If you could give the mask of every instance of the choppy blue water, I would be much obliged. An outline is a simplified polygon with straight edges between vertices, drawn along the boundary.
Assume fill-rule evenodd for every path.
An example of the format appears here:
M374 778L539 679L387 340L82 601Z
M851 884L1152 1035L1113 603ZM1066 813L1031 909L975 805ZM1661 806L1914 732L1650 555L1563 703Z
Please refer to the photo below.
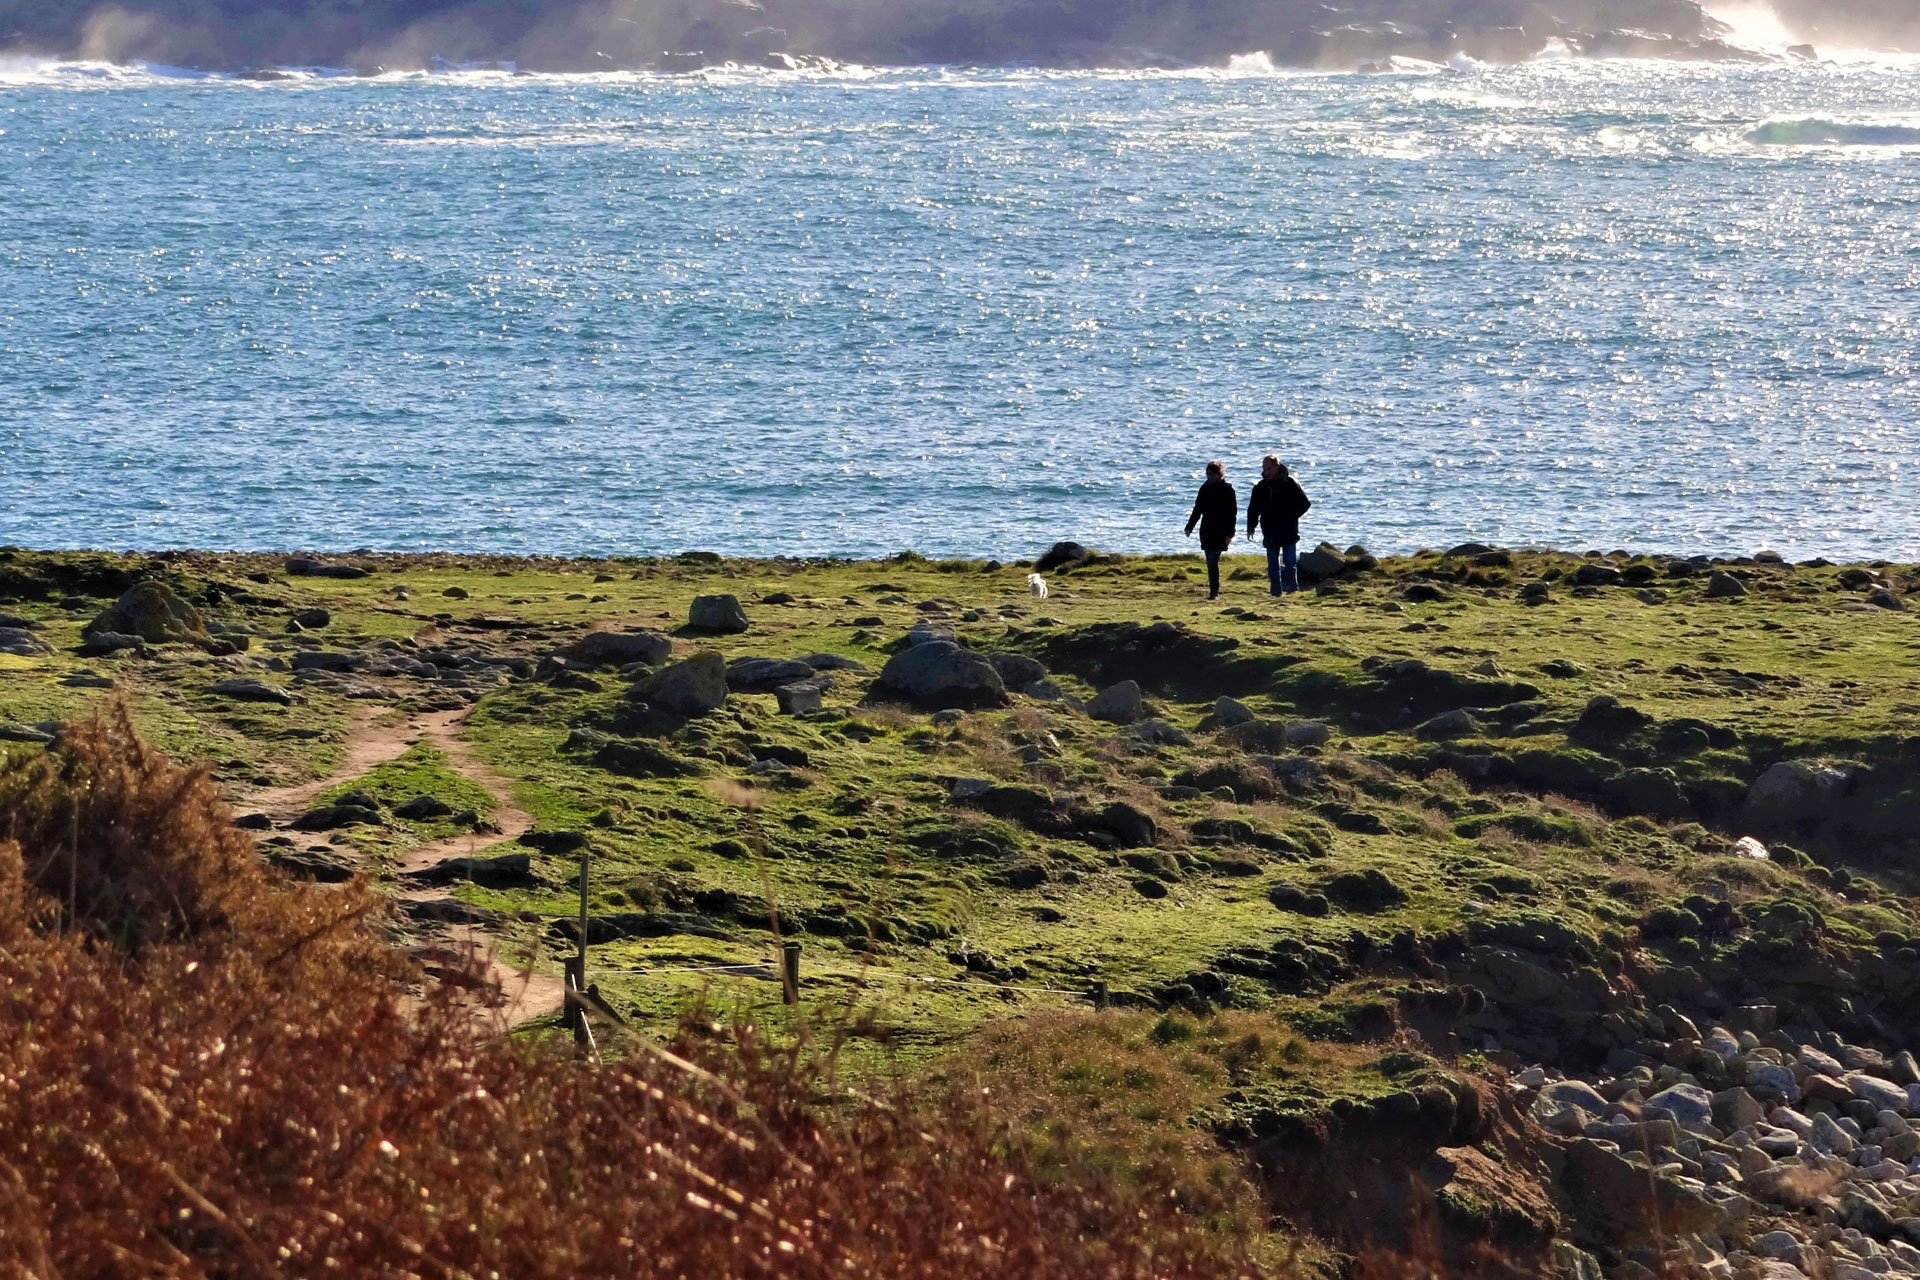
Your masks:
M829 77L319 79L262 85L34 63L0 72L0 541L42 546L499 549L512 551L1022 554L1062 536L1124 550L1174 549L1204 461L1220 456L1245 492L1261 453L1279 451L1317 501L1306 536L1397 549L1466 541L1920 559L1920 63L1886 61L1762 68L1566 62L1395 75L860 73Z

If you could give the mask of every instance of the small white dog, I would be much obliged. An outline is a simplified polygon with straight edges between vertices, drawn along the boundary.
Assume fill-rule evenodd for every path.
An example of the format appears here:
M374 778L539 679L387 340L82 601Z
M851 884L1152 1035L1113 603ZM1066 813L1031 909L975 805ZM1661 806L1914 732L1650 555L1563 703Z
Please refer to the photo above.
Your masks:
M1028 578L1028 584L1030 593L1034 598L1043 600L1048 598L1049 591L1047 581L1039 573L1031 573Z

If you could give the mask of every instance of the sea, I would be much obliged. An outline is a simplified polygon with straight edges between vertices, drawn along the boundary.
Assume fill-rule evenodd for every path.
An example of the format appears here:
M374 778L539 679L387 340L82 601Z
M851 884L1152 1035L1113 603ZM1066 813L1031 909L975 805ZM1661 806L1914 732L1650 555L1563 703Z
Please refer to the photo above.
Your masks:
M1525 66L1396 62L1363 71L1291 72L1252 54L1216 70L1115 72L943 68L542 75L493 70L366 76L308 68L257 81L155 66L0 61L0 543L39 547L375 550L654 555L700 549L738 556L1027 556L1062 538L1121 552L1175 552L1205 463L1219 458L1244 498L1266 453L1285 460L1313 500L1304 538L1395 552L1469 542L1695 554L1920 560L1920 60L1857 54L1753 65L1579 59L1550 52Z

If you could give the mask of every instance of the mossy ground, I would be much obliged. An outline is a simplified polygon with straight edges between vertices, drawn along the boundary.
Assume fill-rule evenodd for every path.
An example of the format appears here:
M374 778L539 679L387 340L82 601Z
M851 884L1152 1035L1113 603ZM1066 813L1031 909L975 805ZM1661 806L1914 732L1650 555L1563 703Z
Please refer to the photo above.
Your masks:
M1797 754L1845 759L1871 769L1902 760L1920 702L1920 631L1913 614L1868 607L1835 567L1746 566L1748 596L1708 600L1702 578L1655 579L1656 603L1618 585L1573 595L1569 579L1592 557L1526 553L1495 569L1435 555L1391 559L1324 594L1269 600L1259 561L1231 557L1225 595L1206 602L1197 556L1114 557L1054 576L1049 600L1028 596L1025 566L901 559L860 563L355 557L374 572L355 581L291 576L266 556L85 557L10 553L5 607L40 621L53 656L9 659L0 671L0 723L81 716L103 696L125 696L143 728L176 757L207 759L232 795L328 773L357 704L320 687L293 684L293 706L232 702L207 686L275 649L293 611L323 606L333 619L299 639L351 650L388 640L506 646L537 657L589 626L679 628L696 594L737 594L753 622L744 636L676 639L676 654L712 647L729 657L840 653L876 673L912 622L938 616L968 644L1040 655L1069 694L1092 695L1102 627L1165 621L1235 643L1230 660L1167 669L1149 683L1150 711L1191 738L1191 746L1150 744L1055 704L1017 703L938 724L928 715L860 704L868 677L840 674L819 716L782 717L770 696L740 695L666 744L696 760L705 777L621 778L565 744L575 727L605 725L626 685L606 670L598 693L516 681L480 696L463 735L541 827L591 833L593 912L668 910L709 914L722 935L627 939L593 948L601 990L645 1024L667 1021L697 995L779 1019L771 967L745 976L687 970L771 962L770 904L804 945L803 992L811 1011L846 1017L861 1043L915 1056L944 1051L977 1025L1019 1012L1082 1004L1093 985L1163 1000L1232 952L1293 946L1307 968L1352 942L1480 928L1575 939L1577 952L1619 951L1648 912L1704 890L1740 902L1794 900L1848 934L1915 933L1900 829L1857 859L1879 883L1843 892L1794 868L1725 857L1735 825L1675 812L1633 816L1596 791L1624 768L1661 768L1698 804L1735 798L1765 762ZM1326 720L1334 739L1306 753L1326 774L1317 792L1168 799L1164 784L1250 754L1200 727L1217 693L1239 696L1261 717ZM163 574L208 614L256 632L251 658L216 660L183 645L102 661L74 656L81 630L126 574ZM1156 848L1117 851L1028 829L947 802L953 778L978 777L1130 802L1156 818ZM1422 738L1388 670L1404 658L1471 679L1536 685L1527 718L1506 722L1489 710L1463 738ZM425 747L362 778L340 780L397 802L425 792L485 812L488 797ZM536 888L459 893L532 922L577 909L577 855L535 853ZM1385 872L1405 898L1370 910L1334 906L1319 916L1276 910L1269 893L1281 881L1312 891L1367 869ZM1292 995L1229 971L1215 1001L1290 1008L1294 1026L1330 1030L1297 1004L1332 999L1310 982ZM1600 693L1643 713L1649 724L1611 736L1580 718ZM1209 845L1192 834L1205 819L1240 821L1277 843ZM447 834L429 822L356 837L374 852ZM1729 735L1669 752L1655 738L1681 720ZM1527 762L1519 774L1472 780L1459 767L1478 755ZM805 765L770 777L746 768L773 750ZM1552 577L1551 602L1525 605L1516 584ZM61 683L73 674L113 676L114 693ZM1875 570L1898 587L1910 571Z

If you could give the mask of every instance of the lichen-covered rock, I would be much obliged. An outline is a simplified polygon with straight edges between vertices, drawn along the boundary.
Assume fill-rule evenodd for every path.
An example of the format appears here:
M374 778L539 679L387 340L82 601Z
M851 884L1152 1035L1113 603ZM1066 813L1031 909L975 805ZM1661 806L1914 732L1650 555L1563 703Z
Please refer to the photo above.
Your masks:
M1844 770L1815 761L1795 760L1779 762L1768 768L1752 786L1746 799L1743 817L1756 830L1782 829L1827 818L1845 795L1850 777Z
M671 654L672 642L670 638L656 631L592 631L578 638L566 649L569 659L590 664L623 666L637 661L653 666L666 661Z
M960 709L964 710L1005 705L1008 700L1004 684L991 663L984 657L949 641L936 640L902 649L888 660L869 693L870 701L899 701L924 710Z
M696 597L690 607L688 626L689 630L714 634L738 634L748 630L750 624L737 597L726 593Z
M1087 713L1093 718L1117 724L1128 725L1138 723L1145 715L1143 696L1139 684L1131 680L1124 680L1101 691L1087 704Z
M732 691L743 693L770 693L785 685L825 679L819 675L812 666L802 661L764 657L747 657L734 660L727 665L727 684Z
M100 634L135 636L149 643L202 643L210 638L202 616L162 581L149 580L135 584L84 628L83 637L91 637Z
M718 652L704 651L652 673L634 687L631 697L677 715L695 717L710 713L725 704L728 694L727 669L725 661Z

